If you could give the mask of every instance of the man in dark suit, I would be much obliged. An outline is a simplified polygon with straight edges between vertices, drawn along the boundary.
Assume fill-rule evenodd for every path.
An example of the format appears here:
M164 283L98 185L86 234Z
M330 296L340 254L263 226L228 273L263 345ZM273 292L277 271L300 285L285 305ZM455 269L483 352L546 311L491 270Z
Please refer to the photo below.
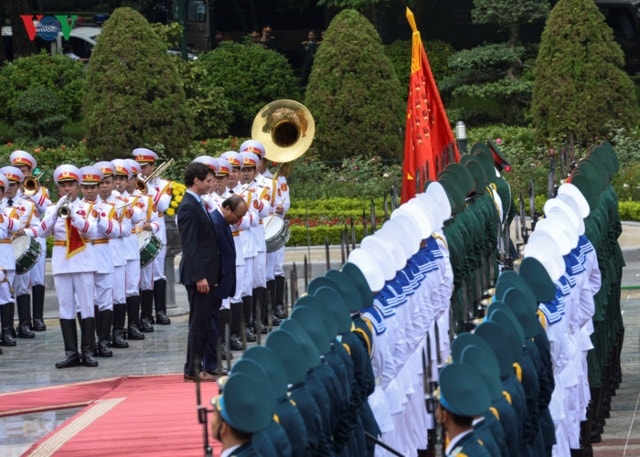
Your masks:
M200 370L196 363L203 359L206 338L211 318L214 312L211 296L212 292L220 283L221 271L221 259L215 227L201 196L209 192L214 180L211 169L202 163L190 163L185 170L185 183L187 190L179 206L177 217L182 246L182 256L179 269L180 281L186 288L190 312L186 362L184 369L184 377L186 381L192 381Z
M245 200L238 195L232 195L221 203L219 207L213 209L210 213L217 236L221 267L219 284L212 292L211 297L215 311L210 323L205 351L204 364L205 371L201 376L201 381L213 381L217 375L223 373L222 367L217 366L217 354L219 337L217 313L224 298L234 296L236 283L236 251L230 225L238 225L248 210Z

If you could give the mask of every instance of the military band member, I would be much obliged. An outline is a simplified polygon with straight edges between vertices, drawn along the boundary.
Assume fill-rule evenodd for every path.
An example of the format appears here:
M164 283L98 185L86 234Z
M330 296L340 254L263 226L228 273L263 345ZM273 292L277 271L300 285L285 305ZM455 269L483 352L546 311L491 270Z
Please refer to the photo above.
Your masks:
M32 331L45 331L46 327L43 316L44 309L45 287L45 275L46 255L40 255L37 262L29 271L29 275L32 299L33 316ZM18 195L33 202L36 207L36 216L32 222L37 223L36 219L41 220L47 208L51 203L50 195L47 188L38 181L35 189L26 189L22 188L18 191ZM16 150L11 153L10 158L11 164L21 170L25 178L34 178L33 174L37 167L37 160L29 153L22 150ZM42 238L37 238L42 253L46 252L47 248L46 239ZM39 175L36 180L41 176Z
M4 346L16 346L14 324L14 313L13 292L11 284L13 284L15 273L15 259L11 241L12 234L20 229L20 224L15 209L3 205L0 208L0 316L2 328L0 338L0 344ZM0 173L0 198L4 197L5 189L8 188L8 181L5 175Z
M160 220L151 196L145 193L138 188L140 180L141 170L140 164L136 161L132 159L126 159L131 167L132 173L137 179L130 180L130 193L138 198L137 203L141 208L144 208L145 218L140 227L142 230L151 231L154 235L157 241L161 242L157 237L161 229ZM142 332L153 332L153 321L154 273L156 270L153 260L140 268L140 277L139 292L141 301L139 327ZM162 250L162 246L158 246L157 256Z
M260 160L257 170L256 180L263 187L269 189L269 195L270 205L269 214L274 214L283 219L290 207L289 190L285 177L276 173L272 173L267 166L266 151L263 144L255 140L247 140L240 145L240 152L252 152L259 156ZM285 286L284 267L284 246L272 252L267 252L266 275L266 284L268 291L268 299L271 300L273 315L273 324L277 326L286 315L284 307L284 290Z
M234 295L223 300L222 309L230 309L230 331L229 346L231 350L240 350L244 348L240 337L242 317L242 299L239 291L241 290L243 281L242 277L246 276L245 269L243 250L240 234L241 230L247 230L250 226L250 221L248 217L244 217L231 226L236 252L235 262L236 268L236 291ZM228 198L232 194L228 186L230 174L233 168L230 162L226 159L222 158L216 159L216 173L214 179L214 188L213 192L222 199Z
M159 176L154 176L146 182L148 193L153 202L153 208L157 215L157 222L159 227L155 234L161 243L159 251L152 263L152 292L155 305L155 322L160 325L169 325L170 321L166 313L166 286L165 263L167 240L164 216L171 202L172 196L172 190L171 181L164 179ZM158 155L152 150L145 148L137 148L133 150L133 157L141 166L141 179L147 179L155 170L155 163L158 159ZM150 321L153 323L153 316Z
M91 203L81 201L78 197L80 190L81 172L76 166L65 164L56 168L54 178L61 196L57 204L48 208L39 226L23 229L27 235L45 237L53 233L55 239L51 262L55 287L59 305L60 323L65 349L65 359L57 363L55 368L65 368L82 365L89 367L97 367L98 363L95 357L94 274L97 269L93 246L90 241L96 234L98 220L94 215ZM81 317L81 355L78 350L77 330L75 317L78 310Z
M111 247L113 266L114 270L113 277L112 300L113 317L112 322L111 347L120 348L127 348L128 344L124 337L124 326L126 314L126 300L125 287L126 279L125 274L127 261L125 252L126 248L124 238L131 236L131 218L133 211L130 204L126 203L115 188L115 168L111 162L103 161L95 163L104 176L100 182L98 195L99 201L109 203L115 207L115 216L120 226L120 234L114 238L109 238L109 243Z
M259 220L258 224L252 226L249 231L253 245L253 263L251 267L252 287L254 326L254 332L259 330L264 333L267 331L266 272L266 245L263 220L268 214L270 209L270 198L269 189L260 184L256 178L258 165L260 160L259 156L251 152L240 153L242 167L240 177L242 187L237 190L241 193L253 213ZM261 321L256 320L259 311ZM249 266L246 271L249 273Z
M97 218L97 230L90 240L96 260L96 270L94 278L95 284L95 313L97 325L98 346L95 354L102 357L110 357L114 354L110 351L111 332L113 317L113 289L114 277L113 254L109 239L117 238L120 234L121 226L117 218L114 205L98 199L99 187L103 177L101 170L95 166L81 167L82 179L82 191L85 202L90 204L92 215Z
M247 216L242 219L242 223L233 230L234 241L236 245L236 290L234 296L230 298L230 307L232 311L232 325L230 343L237 347L242 338L243 326L247 342L255 342L257 338L252 327L252 284L251 275L246 273L252 268L253 256L253 245L249 231L250 226L257 224L259 220L250 207ZM235 151L227 151L220 155L220 159L226 160L230 165L227 181L227 192L235 194L235 189L242 189L240 182L241 158L239 153Z
M38 225L39 221L36 215L36 211L35 204L30 200L25 199L18 196L18 191L25 175L17 167L11 166L0 167L0 172L6 176L8 181L8 186L5 190L5 197L2 204L15 209L21 227L25 227ZM34 338L35 334L31 330L30 280L30 273L29 271L15 275L13 286L16 305L18 312L18 325L16 331L17 338Z
M135 190L135 184L138 177L132 172L131 163L124 159L116 159L111 162L115 168L115 176L114 180L116 189L120 194L122 203L129 206L130 211L126 211L131 219L131 236L123 238L125 247L126 258L125 277L125 296L128 320L127 339L132 340L144 340L144 334L139 330L140 306L140 294L139 290L140 280L140 253L138 245L138 236L142 229L140 225L146 216L145 207L138 196L132 195ZM114 317L114 333L119 333L121 322Z

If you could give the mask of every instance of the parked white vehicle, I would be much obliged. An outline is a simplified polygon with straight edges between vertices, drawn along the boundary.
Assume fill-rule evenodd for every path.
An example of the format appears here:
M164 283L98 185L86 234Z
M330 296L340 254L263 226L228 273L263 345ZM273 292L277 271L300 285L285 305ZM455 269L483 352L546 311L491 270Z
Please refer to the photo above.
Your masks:
M69 46L71 51L81 59L88 59L94 48L99 35L101 31L101 27L91 26L80 26L72 29L68 40L64 39L62 32L59 32L57 38L51 41L46 41L36 36L34 42L37 49L46 49L51 55L62 54L66 53L65 49ZM13 56L11 44L12 32L11 26L4 26L2 29L3 42L7 56L11 60Z

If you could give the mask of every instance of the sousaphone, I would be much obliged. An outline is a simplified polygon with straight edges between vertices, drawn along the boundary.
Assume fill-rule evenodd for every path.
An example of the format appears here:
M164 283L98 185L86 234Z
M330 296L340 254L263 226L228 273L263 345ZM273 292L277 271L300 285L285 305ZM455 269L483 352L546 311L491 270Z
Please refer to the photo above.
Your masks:
M288 163L302 156L310 146L313 140L315 131L315 122L309 110L302 104L296 101L287 99L279 99L264 106L255 117L252 125L251 134L252 139L259 141L264 145L266 152L265 157L273 162L282 163Z

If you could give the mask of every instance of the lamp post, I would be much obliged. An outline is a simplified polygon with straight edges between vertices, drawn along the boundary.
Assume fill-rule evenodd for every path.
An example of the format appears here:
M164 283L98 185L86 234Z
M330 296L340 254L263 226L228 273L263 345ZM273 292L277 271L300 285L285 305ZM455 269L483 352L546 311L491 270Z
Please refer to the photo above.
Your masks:
M460 153L463 154L467 152L467 142L466 127L463 121L458 121L455 128L458 147Z

